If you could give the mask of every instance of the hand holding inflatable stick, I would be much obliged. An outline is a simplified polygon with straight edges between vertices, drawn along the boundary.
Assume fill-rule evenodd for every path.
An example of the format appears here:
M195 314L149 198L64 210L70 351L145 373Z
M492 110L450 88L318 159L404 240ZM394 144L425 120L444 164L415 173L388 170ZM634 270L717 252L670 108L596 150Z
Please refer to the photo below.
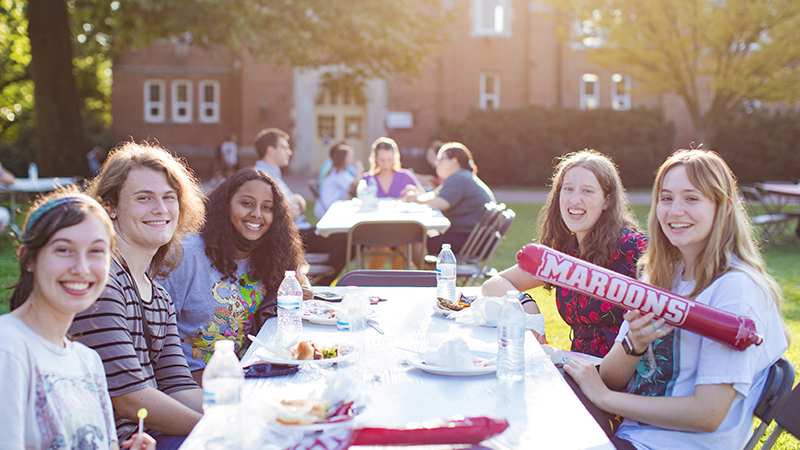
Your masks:
M754 321L748 317L742 317L711 307L576 258L542 245L528 244L518 252L517 257L520 268L534 277L551 284L564 287L627 309L638 309L644 313L653 312L657 318L664 318L667 323L698 334L742 351L752 344L760 345L764 339L756 331Z

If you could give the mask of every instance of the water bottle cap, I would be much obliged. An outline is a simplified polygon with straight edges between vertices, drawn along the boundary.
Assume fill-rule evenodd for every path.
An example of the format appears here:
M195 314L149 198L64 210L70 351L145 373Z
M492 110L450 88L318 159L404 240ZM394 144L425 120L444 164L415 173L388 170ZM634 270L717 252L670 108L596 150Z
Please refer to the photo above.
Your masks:
M234 342L231 340L220 339L215 341L214 346L215 351L225 352L234 350Z
M442 249L449 249L451 248L451 244L447 243L443 243L442 245Z
M506 294L506 297L513 298L519 298L519 291L514 289L510 289L512 290L508 290Z
M292 276L293 278L296 274L297 273L293 270L289 270L285 271L285 277Z

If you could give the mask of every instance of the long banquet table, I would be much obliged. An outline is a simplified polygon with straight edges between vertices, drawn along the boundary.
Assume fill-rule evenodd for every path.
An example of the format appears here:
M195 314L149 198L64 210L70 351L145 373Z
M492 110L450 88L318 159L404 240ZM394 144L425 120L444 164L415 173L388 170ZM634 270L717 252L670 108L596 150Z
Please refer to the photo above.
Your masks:
M382 222L412 220L420 222L429 230L435 230L443 234L450 226L450 221L438 210L422 204L410 203L394 199L379 199L376 205L365 205L358 199L334 202L316 225L316 234L325 237L335 233L346 233L355 225L362 222L370 222L377 223Z
M461 336L469 343L471 350L496 352L496 328L459 324L434 312L435 288L358 288L362 296L378 295L388 300L373 307L378 314L375 319L385 334L381 335L369 326L366 331L365 384L363 390L369 398L363 411L354 419L354 427L402 427L410 422L420 422L459 415L469 416L506 417L510 425L503 433L483 442L479 448L506 449L615 449L603 432L570 389L536 340L528 332L525 343L526 371L524 380L516 383L500 382L494 374L471 377L455 377L432 375L405 364L406 359L414 354L403 349L422 351L436 349L445 340ZM301 398L320 386L320 376L339 369L311 368L288 376L246 380L243 398L252 398L268 392L275 400ZM181 449L202 448L213 422L206 417L198 423ZM337 327L304 323L304 334L309 339L329 340L336 339ZM267 340L277 325L275 319L269 319L258 335ZM243 367L256 362L255 351L258 347L253 344L242 360ZM325 287L318 289L343 293L344 287ZM475 294L479 288L464 288L467 293Z

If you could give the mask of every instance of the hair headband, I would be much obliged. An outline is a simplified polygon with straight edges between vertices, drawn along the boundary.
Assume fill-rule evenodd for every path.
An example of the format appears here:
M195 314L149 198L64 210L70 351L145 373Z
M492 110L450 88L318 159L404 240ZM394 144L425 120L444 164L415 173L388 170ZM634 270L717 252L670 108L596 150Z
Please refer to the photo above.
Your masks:
M68 195L64 196L60 196L52 199L42 204L33 211L28 218L25 224L25 230L22 237L29 237L30 231L38 220L45 214L58 206L74 203L82 203L86 201L85 197L77 195Z

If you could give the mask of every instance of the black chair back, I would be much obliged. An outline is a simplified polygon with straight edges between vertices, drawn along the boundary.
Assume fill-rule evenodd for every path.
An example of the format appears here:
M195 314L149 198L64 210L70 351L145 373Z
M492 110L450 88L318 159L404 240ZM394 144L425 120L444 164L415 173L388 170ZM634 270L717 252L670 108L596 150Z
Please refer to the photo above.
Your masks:
M346 273L340 277L336 284L339 286L391 286L414 287L436 287L436 271L408 270L355 270Z
M784 358L780 358L777 362L772 365L768 374L764 389L754 411L754 415L760 419L761 423L755 430L753 435L743 450L752 450L764 434L768 426L779 412L793 386L795 375L795 370L793 364L788 360ZM800 409L800 403L796 406Z

